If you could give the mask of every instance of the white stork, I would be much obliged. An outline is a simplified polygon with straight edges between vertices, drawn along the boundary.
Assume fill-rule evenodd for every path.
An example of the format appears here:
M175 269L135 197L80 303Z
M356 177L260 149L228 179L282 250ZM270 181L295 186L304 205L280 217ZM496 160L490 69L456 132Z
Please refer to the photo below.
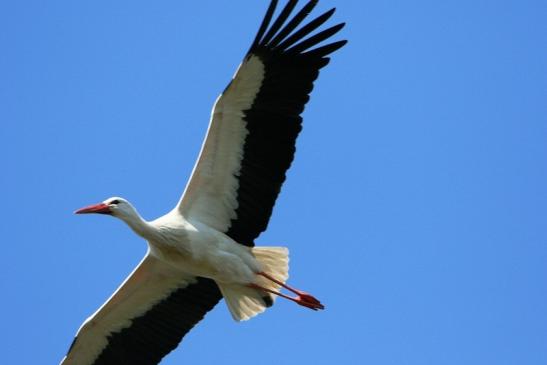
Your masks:
M313 310L324 309L323 305L313 296L284 284L288 277L288 249L281 247L254 247L254 241L266 228L275 202L295 152L295 141L301 129L303 111L320 69L329 63L328 55L342 47L344 40L317 46L338 32L345 24L339 24L310 35L333 15L334 8L297 29L319 1L310 0L291 18L298 0L289 0L272 23L278 0L272 0L253 43L234 77L215 103L208 131L190 180L178 204L171 212L153 221L145 221L127 200L117 197L77 210L76 214L91 213L109 214L122 220L137 234L148 242L148 251L138 266L115 292L80 328L61 365L129 364L136 365L156 364L176 347L186 333L196 324L224 297L234 320L246 320L264 311L278 295ZM282 287L296 295L292 296L279 292Z

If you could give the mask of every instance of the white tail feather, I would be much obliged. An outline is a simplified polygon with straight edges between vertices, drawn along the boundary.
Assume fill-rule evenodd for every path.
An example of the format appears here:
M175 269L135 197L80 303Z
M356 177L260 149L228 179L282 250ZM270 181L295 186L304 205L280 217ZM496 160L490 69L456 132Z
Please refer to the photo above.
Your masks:
M223 295L234 320L239 321L247 320L264 311L268 306L264 299L267 294L262 291L242 285L217 283ZM262 267L262 271L270 275L280 281L285 283L288 278L288 261L289 263L288 249L284 247L256 247L251 250L253 254ZM261 276L257 276L255 284L268 289L279 291L281 286ZM272 302L276 299L275 295L270 296Z

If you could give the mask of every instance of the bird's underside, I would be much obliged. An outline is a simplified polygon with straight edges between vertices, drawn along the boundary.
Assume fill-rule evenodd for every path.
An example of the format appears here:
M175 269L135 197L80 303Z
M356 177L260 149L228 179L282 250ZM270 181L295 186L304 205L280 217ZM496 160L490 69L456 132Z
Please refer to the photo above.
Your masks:
M272 0L253 43L233 78L215 104L206 138L188 184L177 206L165 216L150 222L145 221L127 200L117 197L80 209L76 213L98 213L111 215L124 221L137 234L147 240L149 249L142 261L108 300L82 324L61 365L158 364L223 297L234 319L246 320L270 307L278 296L314 310L323 309L323 305L313 296L288 285L288 249L281 247L255 247L255 239L266 229L274 205L294 156L296 139L302 128L302 113L321 69L329 63L329 55L345 45L346 41L327 42L345 25L340 24L320 29L334 13L333 9L309 21L305 21L319 0L311 0L295 11L299 0L288 0L283 8L276 12L278 0Z

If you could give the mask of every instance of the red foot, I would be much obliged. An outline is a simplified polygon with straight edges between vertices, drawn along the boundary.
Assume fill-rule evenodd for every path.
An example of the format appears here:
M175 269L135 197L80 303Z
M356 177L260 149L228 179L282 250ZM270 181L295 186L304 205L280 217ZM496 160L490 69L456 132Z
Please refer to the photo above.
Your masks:
M322 305L320 301L310 294L296 289L289 286L282 282L277 280L268 274L263 272L259 272L258 274L274 282L292 292L296 294L296 297L292 297L270 289L263 288L255 284L251 284L252 287L258 288L271 293L287 299L292 301L302 306L315 310L324 309L324 305Z
M295 298L295 302L300 305L309 308L313 310L319 310L319 309L323 310L325 307L320 302L320 301L308 293L300 292L298 296Z
M298 292L298 298L302 298L300 299L309 303L317 304L321 304L320 301L310 294L305 292L299 291Z

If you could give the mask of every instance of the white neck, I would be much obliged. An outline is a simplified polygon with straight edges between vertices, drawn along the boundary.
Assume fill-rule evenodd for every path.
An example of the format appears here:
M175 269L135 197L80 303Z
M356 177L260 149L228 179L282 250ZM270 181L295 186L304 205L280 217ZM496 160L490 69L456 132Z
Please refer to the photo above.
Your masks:
M118 211L113 215L126 223L135 233L144 238L148 240L154 237L156 233L156 229L148 222L141 217L134 207L130 206L130 208L123 211Z
M126 216L118 217L124 222L136 233L140 236L144 238L148 238L152 232L150 231L153 229L149 223L140 216L141 215L136 214L135 216Z

